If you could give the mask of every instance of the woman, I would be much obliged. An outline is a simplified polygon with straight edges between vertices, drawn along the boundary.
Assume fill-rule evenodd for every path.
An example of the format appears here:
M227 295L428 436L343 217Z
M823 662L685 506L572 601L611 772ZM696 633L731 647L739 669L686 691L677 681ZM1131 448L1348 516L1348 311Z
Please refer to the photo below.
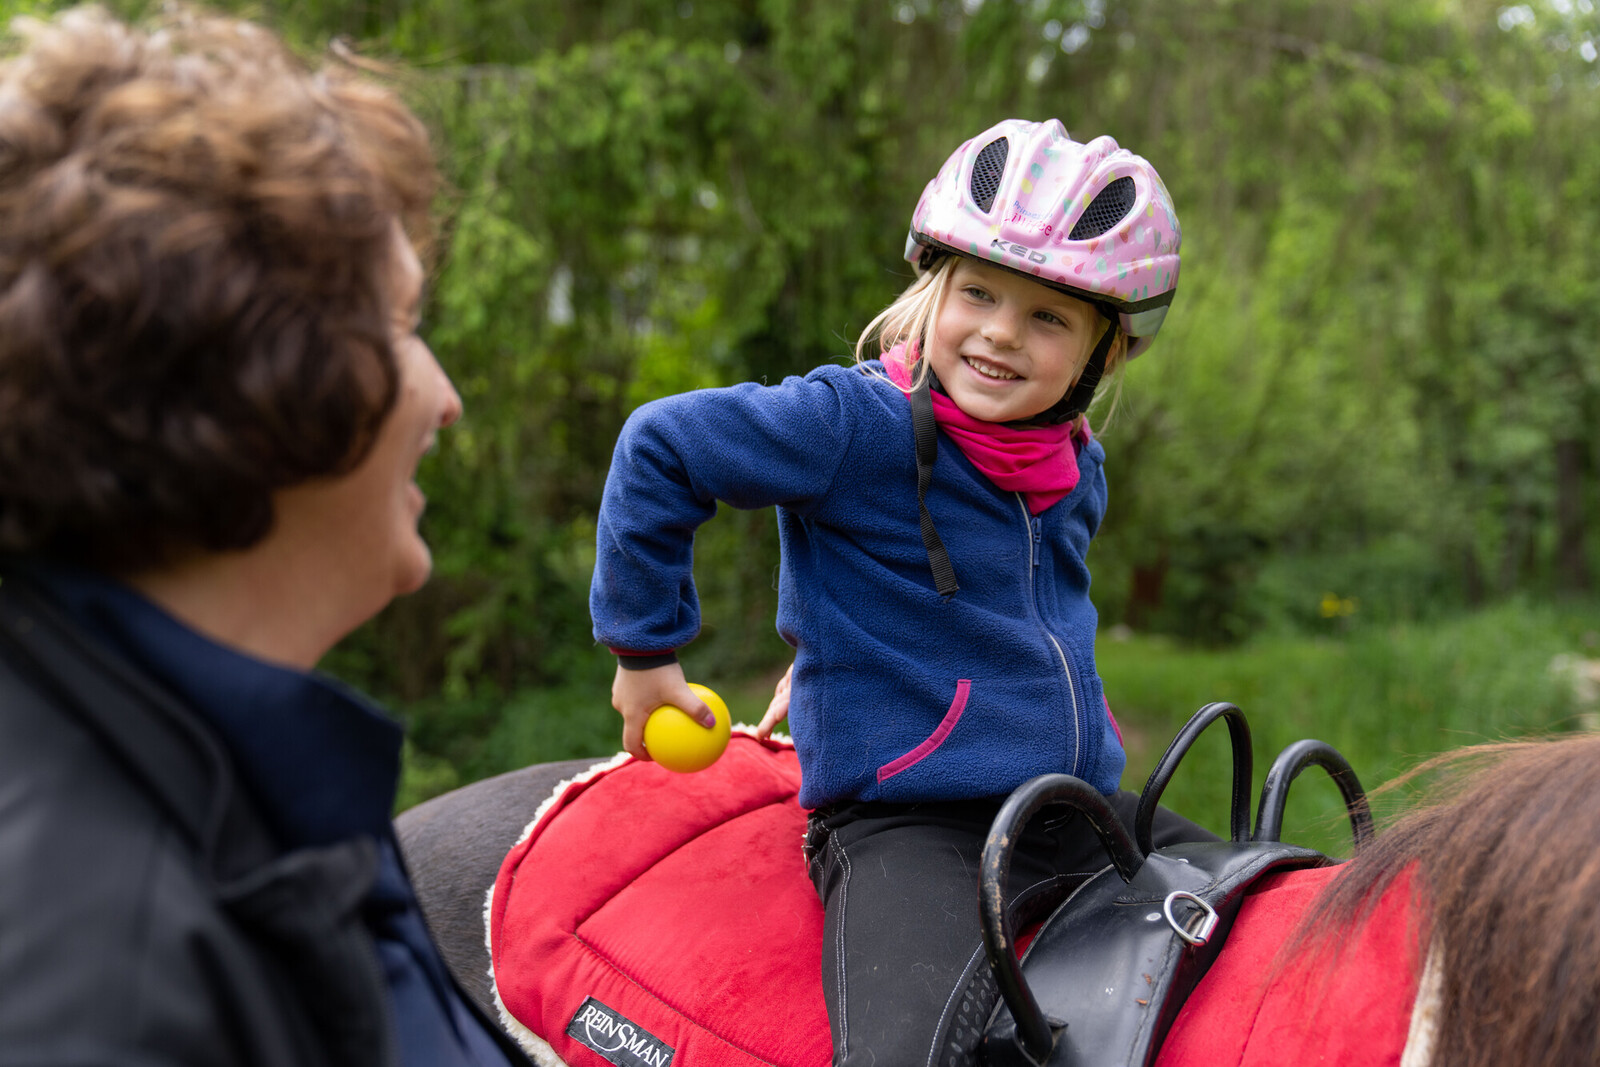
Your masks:
M424 500L413 479L418 460L461 412L460 399L417 331L430 203L438 181L425 130L392 92L337 65L310 71L260 27L178 10L148 28L130 28L91 8L43 23L20 19L0 80L0 870L0 1060L36 1063L388 1063L500 1065L524 1061L453 983L428 935L389 826L401 742L399 726L358 695L311 670L335 641L428 576L431 556L416 527Z

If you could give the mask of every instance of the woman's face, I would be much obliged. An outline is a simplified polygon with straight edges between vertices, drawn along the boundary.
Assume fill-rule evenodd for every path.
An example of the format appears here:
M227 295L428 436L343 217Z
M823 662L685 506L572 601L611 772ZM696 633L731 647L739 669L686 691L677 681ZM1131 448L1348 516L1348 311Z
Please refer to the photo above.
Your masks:
M961 256L950 268L955 272L933 327L929 361L947 395L966 414L991 423L1024 420L1041 413L1063 398L1076 382L1106 324L1097 311L1086 302L1006 270Z
M455 423L462 413L462 401L429 347L418 335L424 274L415 251L396 225L395 254L391 261L391 340L399 373L399 391L394 407L382 426L372 451L351 477L371 480L373 514L372 549L387 554L393 578L395 596L419 589L432 571L431 552L416 529L426 501L414 479L421 457L433 448L438 431Z
M431 553L417 528L426 500L414 479L420 458L432 448L439 430L457 421L463 409L460 398L429 348L417 334L424 273L415 252L396 223L388 274L388 290L392 311L390 334L398 371L398 396L372 447L358 467L345 475L284 490L274 501L279 528L296 531L296 539L326 573L329 593L341 596L357 623L380 610L395 596L415 591L426 581L432 566Z

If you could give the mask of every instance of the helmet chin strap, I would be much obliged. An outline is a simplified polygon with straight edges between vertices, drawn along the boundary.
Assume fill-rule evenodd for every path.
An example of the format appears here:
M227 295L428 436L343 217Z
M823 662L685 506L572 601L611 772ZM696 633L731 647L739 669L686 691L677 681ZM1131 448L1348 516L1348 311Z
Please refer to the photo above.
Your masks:
M1075 384L1055 405L1030 418L1009 424L1020 426L1057 425L1078 417L1088 408L1103 375L1108 357L1117 335L1115 314L1107 315L1107 325Z
M931 366L925 367L921 380L909 393L917 464L917 493L921 534L938 594L946 601L960 589L947 551L936 529L925 499L930 484L937 455L937 425L930 392L936 381Z

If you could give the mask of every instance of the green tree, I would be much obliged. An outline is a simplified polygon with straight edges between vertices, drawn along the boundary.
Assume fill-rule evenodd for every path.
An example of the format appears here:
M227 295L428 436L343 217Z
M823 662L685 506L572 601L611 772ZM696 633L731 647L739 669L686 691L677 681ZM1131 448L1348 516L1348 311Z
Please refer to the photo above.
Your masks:
M637 403L671 391L794 374L847 355L856 333L911 277L898 251L920 188L959 141L1007 116L1060 116L1080 139L1108 133L1157 164L1176 201L1187 235L1180 295L1157 346L1129 369L1107 441L1112 507L1091 559L1104 620L1224 642L1279 624L1311 629L1360 617L1406 619L1510 594L1585 591L1592 581L1596 510L1600 200L1600 84L1593 0L1346 0L682 0L668 2L277 0L225 6L268 20L313 51L335 33L406 66L405 85L437 132L454 190L443 207L449 241L429 301L427 334L460 387L468 412L423 469L438 576L346 645L331 665L365 685L409 702L446 695L417 712L423 749L490 737L511 693L532 688L588 693L602 717L608 658L590 640L586 603L596 506L617 428ZM770 515L723 514L701 532L699 580L708 631L689 654L702 677L745 674L782 664L786 651L772 631L776 542ZM8 14L61 5L0 0Z

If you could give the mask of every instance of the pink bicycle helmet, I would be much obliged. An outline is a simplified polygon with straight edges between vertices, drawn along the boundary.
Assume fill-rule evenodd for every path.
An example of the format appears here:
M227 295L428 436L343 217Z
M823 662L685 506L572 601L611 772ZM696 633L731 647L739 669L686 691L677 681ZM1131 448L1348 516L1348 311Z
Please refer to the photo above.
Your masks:
M1090 302L1118 318L1132 358L1146 349L1159 329L1175 293L1179 269L1180 226L1168 192L1151 164L1104 135L1084 144L1073 141L1059 120L1040 122L1013 119L1002 122L962 144L927 185L912 217L905 258L923 270L940 254L953 253L986 260Z

